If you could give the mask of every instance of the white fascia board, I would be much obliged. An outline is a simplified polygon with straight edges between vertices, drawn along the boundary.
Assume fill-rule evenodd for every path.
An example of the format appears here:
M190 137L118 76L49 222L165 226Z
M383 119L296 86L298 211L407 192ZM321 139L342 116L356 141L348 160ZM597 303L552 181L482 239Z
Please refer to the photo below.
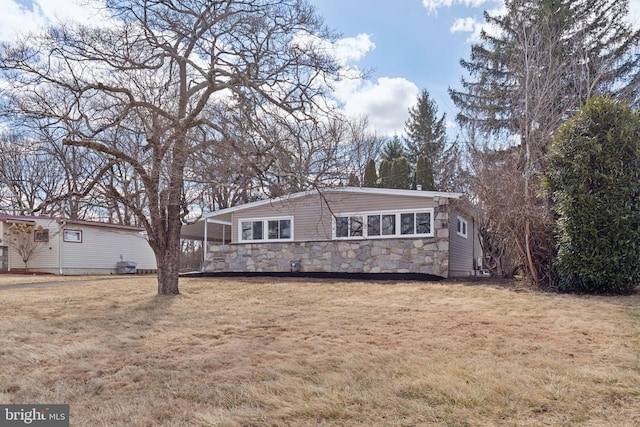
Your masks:
M394 196L409 196L429 198L436 197L454 199L460 199L463 195L462 193L427 191L379 188L357 187L336 187L334 188L314 189L283 196L253 202L219 210L203 215L199 221L204 221L213 222L211 218L247 209L272 204L277 202L290 200L320 193L343 193L366 194L374 194ZM228 222L223 223L228 224Z

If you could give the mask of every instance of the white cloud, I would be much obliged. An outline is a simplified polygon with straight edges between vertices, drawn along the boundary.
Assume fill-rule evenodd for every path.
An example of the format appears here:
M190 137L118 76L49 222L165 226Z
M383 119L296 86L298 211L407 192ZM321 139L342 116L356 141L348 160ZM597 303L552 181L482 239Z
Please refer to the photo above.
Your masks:
M375 49L375 45L371 40L369 34L359 34L355 37L349 37L340 39L334 43L333 48L337 58L342 64L350 64L358 61L364 57L368 52Z
M104 22L105 17L96 18L100 13L96 7L103 6L104 0L32 0L30 9L12 0L0 0L0 35L0 41L13 42L19 34L40 31L48 25L60 22L70 21L82 23L93 22L93 23Z
M81 23L94 22L98 13L97 8L104 7L104 1L100 0L93 0L89 1L83 0L33 0L45 16L53 21L59 20L64 21L68 20Z
M483 30L491 35L499 35L500 29L494 25L483 21L478 21L474 18L469 17L465 18L460 18L456 19L450 28L450 33L465 32L472 33L466 40L467 43L479 43L481 40L480 35ZM503 3L498 7L487 11L488 13L493 16L501 15L506 13L506 8Z
M355 117L366 115L372 128L381 134L388 135L399 134L403 132L405 122L408 117L408 109L415 104L419 90L416 84L404 78L395 78L383 77L374 82L362 80L356 84L351 84L345 92L336 94L344 101L344 111L348 116Z
M371 40L368 34L359 34L355 37L347 37L339 39L333 42L306 31L301 31L293 35L291 43L295 46L299 46L303 49L319 49L334 57L341 66L349 68L353 67L353 63L358 61L364 57L369 51L375 49L375 45Z
M423 5L429 13L435 13L439 9L443 7L451 7L455 5L460 5L468 7L479 7L487 3L492 3L501 2L501 0L422 0Z
M450 29L451 33L462 32L473 32L477 23L476 19L469 17L465 18L460 18L456 19Z
M343 67L343 74L350 77L332 83L334 97L340 104L344 113L348 116L355 118L367 115L371 130L384 135L399 134L403 132L405 122L408 117L408 108L414 105L419 91L416 84L401 77L382 77L374 81L363 78L357 63L371 51L375 49L375 45L368 34L359 34L354 37L348 37L340 39L327 46L334 54Z
M346 114L353 117L367 115L372 129L384 135L390 135L403 133L404 124L408 116L408 109L415 104L419 90L415 83L400 77L383 77L374 82L362 78L357 63L376 47L369 34L362 33L352 37L342 38L332 43L327 41L305 37L302 33L296 37L296 43L319 43L323 47L332 51L350 79L334 82L335 96L342 106ZM96 18L97 9L80 6L88 0L33 0L30 8L20 5L14 0L0 0L0 41L13 42L18 33L35 32L60 21L89 22L104 22L105 18ZM95 5L102 5L105 0L89 0ZM486 0L462 0L468 3L482 2Z
M472 34L466 39L466 43L479 43L481 40L480 34L484 30L490 33L496 32L491 29L491 25L485 22L481 22L477 21L473 18L467 17L469 18L460 18L456 20L450 29L451 33L462 32L467 32Z
M42 28L45 20L41 13L37 11L31 11L11 0L0 0L0 9L2 12L0 15L0 41L4 41L9 42L15 40L16 36L20 33L35 31Z
M629 5L629 14L628 18L635 30L640 29L640 0L630 0Z

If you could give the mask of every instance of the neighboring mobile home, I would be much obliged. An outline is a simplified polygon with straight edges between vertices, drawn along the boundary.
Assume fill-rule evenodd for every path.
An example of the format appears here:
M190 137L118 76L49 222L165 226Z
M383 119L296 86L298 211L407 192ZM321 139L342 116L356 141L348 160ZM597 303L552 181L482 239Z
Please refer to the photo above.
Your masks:
M11 272L25 271L25 266L19 249L34 251L28 262L28 271L67 275L90 274L114 274L126 272L151 272L156 270L155 256L145 237L144 230L140 228L106 223L66 219L57 217L0 215L0 271ZM16 230L30 230L26 235L21 232L15 233Z
M205 246L203 272L287 272L292 271L334 273L417 273L442 277L475 275L480 268L481 254L474 208L458 193L351 187L342 187L299 193L224 209L205 215L198 222L183 227L183 237L208 241Z

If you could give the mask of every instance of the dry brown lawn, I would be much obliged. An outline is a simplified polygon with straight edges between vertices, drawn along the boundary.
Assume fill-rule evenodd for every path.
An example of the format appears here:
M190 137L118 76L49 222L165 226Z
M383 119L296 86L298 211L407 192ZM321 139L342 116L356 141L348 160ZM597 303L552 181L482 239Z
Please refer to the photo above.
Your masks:
M503 426L640 426L640 294L628 297L583 297L539 293L494 284L442 283L371 283L339 281L264 279L181 279L181 296L157 297L154 277L124 279L45 288L0 290L0 403L70 403L72 426L303 426L324 425L411 426L422 425L463 426L494 425Z
M93 280L106 280L111 278L105 275L93 276L65 276L45 274L31 274L27 273L19 274L4 274L0 274L0 287L6 285L29 284L34 284L58 282ZM117 276L114 278L123 278L127 276Z

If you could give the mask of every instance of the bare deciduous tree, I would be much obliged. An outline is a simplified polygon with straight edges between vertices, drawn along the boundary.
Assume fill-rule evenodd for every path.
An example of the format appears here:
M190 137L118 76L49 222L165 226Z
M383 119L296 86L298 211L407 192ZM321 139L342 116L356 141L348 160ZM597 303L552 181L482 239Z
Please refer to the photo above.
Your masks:
M74 133L67 135L65 145L92 149L108 162L124 165L135 175L148 199L146 207L133 203L123 187L110 186L108 196L132 211L144 226L158 262L158 294L179 294L178 283L181 221L189 212L185 173L190 157L207 147L222 145L229 141L225 117L230 110L240 111L251 120L247 125L253 127L270 117L285 117L293 123L318 115L324 106L320 101L326 90L326 79L339 72L338 65L319 41L330 36L312 7L304 0L258 0L236 1L184 0L180 1L110 0L105 3L111 18L108 26L92 27L67 25L5 48L0 59L0 67L13 87L12 105L23 113L62 120L73 124ZM64 92L57 102L41 102L56 90ZM268 148L273 141L265 139ZM135 136L123 140L125 134Z
M361 184L364 182L364 176L366 167L369 160L376 161L380 159L382 150L386 140L375 132L369 130L369 120L365 115L348 121L347 138L345 146L345 154L349 167L349 172L353 172Z
M485 181L480 187L496 190L485 192L483 202L495 216L490 219L501 230L510 234L509 241L526 276L537 284L547 285L551 284L551 260L554 250L549 203L540 184L546 163L546 152L555 130L592 94L614 94L631 100L638 94L638 76L640 31L632 30L625 18L628 12L628 0L569 0L565 2L546 0L535 2L520 0L506 0L506 13L496 16L486 15L487 21L500 31L496 34L482 33L482 42L473 46L470 60L461 62L471 75L470 79L463 79L463 90L449 90L454 101L461 111L457 119L473 133L483 133L485 144L473 143L473 153L482 156L477 163L485 167L491 159L499 161L475 178ZM501 149L512 147L507 157L500 158ZM503 170L497 175L492 173L500 163ZM496 140L501 147L494 152Z
M42 226L36 226L32 223L22 222L14 222L9 225L5 231L4 235L7 245L18 253L25 266L25 271L29 271L29 262L37 252L44 248L44 243L47 243L49 238L49 230L44 230Z

